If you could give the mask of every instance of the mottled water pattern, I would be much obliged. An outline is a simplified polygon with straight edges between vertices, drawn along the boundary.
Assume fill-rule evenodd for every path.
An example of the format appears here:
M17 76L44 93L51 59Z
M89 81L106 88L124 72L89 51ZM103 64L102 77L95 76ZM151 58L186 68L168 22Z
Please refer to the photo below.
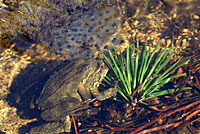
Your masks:
M98 7L94 6L89 6L93 3L88 3L87 2L88 6L82 7L84 9L75 9L76 5L68 6L73 3L67 2L58 1L50 1L39 5L35 3L27 2L22 2L19 8L14 11L10 11L4 10L0 13L5 14L3 22L11 22L9 23L3 23L4 26L0 29L6 36L15 37L10 39L14 42L16 42L17 46L28 46L26 41L34 40L30 43L40 44L46 48L46 50L56 55L65 59L69 59L83 57L96 57L100 55L102 49L111 49L111 44L118 45L122 41L121 37L119 33L122 28L122 16L120 11L116 4L103 6L101 3ZM10 26L11 31L3 30ZM18 38L22 38L19 41ZM72 8L74 10L72 13ZM24 42L20 41L24 40ZM68 3L69 5L65 4Z
M54 35L56 48L56 54L59 55L65 55L65 59L83 56L86 57L92 57L97 56L98 52L103 49L107 49L111 48L111 44L118 45L121 41L121 39L118 33L121 30L122 24L121 18L118 16L119 14L115 8L117 7L108 7L96 10L91 10L82 14L82 15L73 16L74 21L72 21L68 29L64 29L61 31L55 31Z

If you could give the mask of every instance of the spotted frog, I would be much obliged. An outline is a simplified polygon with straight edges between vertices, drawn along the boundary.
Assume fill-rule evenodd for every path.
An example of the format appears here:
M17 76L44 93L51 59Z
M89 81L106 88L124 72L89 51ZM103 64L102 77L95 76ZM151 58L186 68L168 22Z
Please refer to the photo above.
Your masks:
M104 64L102 60L90 59L84 60L86 59L82 59L73 61L53 75L46 83L37 102L39 107L42 111L41 117L45 120L49 121L62 119L64 117L81 109L89 108L88 107L90 103L95 100L99 100L101 101L109 98L117 94L116 88L111 88L101 92L97 89L108 71L108 67Z

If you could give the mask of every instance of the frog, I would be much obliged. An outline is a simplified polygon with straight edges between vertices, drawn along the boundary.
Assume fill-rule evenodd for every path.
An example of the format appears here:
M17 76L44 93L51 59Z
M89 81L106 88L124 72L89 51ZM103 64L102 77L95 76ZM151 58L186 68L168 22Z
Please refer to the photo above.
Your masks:
M57 72L50 77L45 84L41 93L37 101L38 107L42 110L41 117L43 120L50 121L56 121L61 119L69 115L81 110L89 108L89 104L95 100L102 101L112 97L116 95L117 91L115 87L110 88L100 92L98 88L101 83L108 72L109 69L101 59L79 59L73 61L67 65L62 68Z

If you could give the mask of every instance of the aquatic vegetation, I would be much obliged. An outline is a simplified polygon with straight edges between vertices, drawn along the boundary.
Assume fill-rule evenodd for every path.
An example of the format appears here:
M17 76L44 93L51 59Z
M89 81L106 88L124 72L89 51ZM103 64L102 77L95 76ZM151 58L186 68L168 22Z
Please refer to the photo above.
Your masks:
M173 47L169 48L165 48L164 50L160 49L158 51L159 42L153 52L150 54L151 50L151 46L148 50L146 50L147 42L145 44L142 49L141 54L139 54L139 41L137 41L137 48L135 48L135 45L128 45L126 52L126 57L122 53L118 54L117 53L114 47L114 54L109 50L109 56L104 55L105 59L112 70L114 75L112 77L111 75L107 76L105 81L110 85L112 85L113 81L118 81L118 92L126 101L130 102L135 105L136 103L140 103L147 104L145 101L152 98L168 94L173 93L179 90L175 88L173 89L161 89L164 85L174 79L185 75L184 73L173 75L171 74L177 69L188 62L189 60L182 63L178 64L181 58L168 68L164 69L169 62L176 49L172 51Z

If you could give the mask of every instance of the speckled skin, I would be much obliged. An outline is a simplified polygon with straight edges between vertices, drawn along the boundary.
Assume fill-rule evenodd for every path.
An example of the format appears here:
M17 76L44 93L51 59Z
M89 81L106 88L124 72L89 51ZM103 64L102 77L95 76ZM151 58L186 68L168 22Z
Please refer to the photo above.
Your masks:
M95 100L99 100L101 101L109 98L115 95L116 95L117 89L113 88L110 88L104 91L100 92L98 88L101 82L107 73L108 69L102 61L94 60L92 59L86 60L80 59L82 60L76 60L72 62L60 70L51 77L46 83L40 96L38 100L38 104L41 109L43 112L41 116L44 120L57 120L61 119L66 116L66 115L71 114L79 109L83 109L88 108L89 104L90 103Z

